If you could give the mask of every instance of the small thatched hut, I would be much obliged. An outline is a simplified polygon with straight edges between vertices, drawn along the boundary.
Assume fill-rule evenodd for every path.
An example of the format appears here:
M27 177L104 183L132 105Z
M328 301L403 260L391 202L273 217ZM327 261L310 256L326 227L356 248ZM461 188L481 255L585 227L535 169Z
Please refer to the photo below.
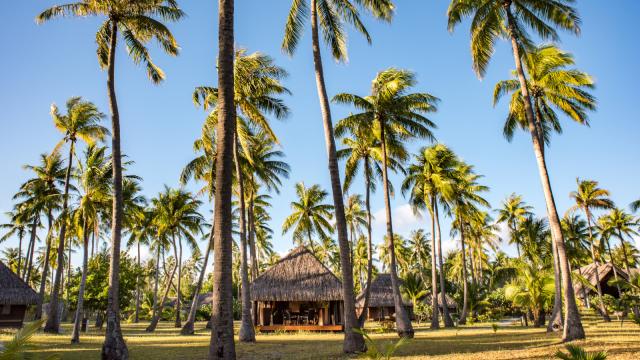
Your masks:
M251 285L251 298L253 302L254 322L259 331L292 330L327 331L343 331L343 316L342 285L340 280L307 249L301 246L293 250L255 279Z
M450 313L456 313L458 310L458 306L454 299L450 296L447 294L445 294L445 298L447 305L447 307ZM440 308L441 312L443 308L441 298L442 300L442 293L438 293L437 296L437 301L438 307ZM429 305L431 304L432 300L431 294L425 296L422 300L425 303Z
M367 311L366 320L371 320L380 321L388 319L394 319L395 313L395 306L391 279L391 275L387 273L381 273L376 276L371 283L370 297L367 309L364 309L365 291L361 292L356 299L356 307L359 315L363 311ZM403 303L409 315L412 317L413 309L413 304L408 300L403 298Z
M599 277L601 287L603 294L608 294L618 299L619 295L616 286L609 285L608 282L616 275L620 278L628 280L629 278L628 274L623 270L609 262L605 263L599 263L597 270ZM597 287L596 274L596 265L592 263L573 271L574 273L584 277L592 287ZM581 299L584 303L585 298L595 293L591 287L585 285L579 281L574 281L574 291L577 297ZM614 276L614 268L616 273Z
M26 311L28 305L36 304L38 297L35 291L17 275L3 263L0 261L0 328L18 328L22 327L23 322Z

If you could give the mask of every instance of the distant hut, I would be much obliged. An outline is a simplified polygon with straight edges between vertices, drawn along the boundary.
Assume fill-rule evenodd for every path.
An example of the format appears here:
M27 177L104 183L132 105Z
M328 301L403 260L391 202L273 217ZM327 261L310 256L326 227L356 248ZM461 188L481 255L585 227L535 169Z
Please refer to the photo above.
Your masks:
M17 275L3 263L0 261L0 328L20 328L22 326L26 311L28 305L32 305L37 303L38 297L35 291Z
M599 276L600 284L603 294L608 294L616 298L620 297L618 291L615 285L609 285L608 282L615 277L615 275L622 279L628 280L629 278L628 274L623 270L609 262L605 263L599 263L597 270ZM573 271L574 273L584 277L593 288L597 288L596 274L596 267L595 263L591 263ZM595 293L592 288L579 281L574 281L574 291L577 297L581 299L584 303L586 295L587 298ZM616 273L614 275L614 267Z
M259 331L292 330L325 331L343 331L343 314L342 285L340 280L306 248L301 246L292 251L255 279L251 285L251 299L253 303L254 317L254 323Z
M376 276L372 282L371 285L370 297L367 309L364 309L365 291L361 292L356 299L356 307L359 314L363 311L367 312L366 318L369 320L382 321L388 319L395 319L395 306L391 279L391 275L387 273L381 273ZM403 305L411 317L413 313L413 305L409 300L402 298Z
M446 303L449 313L456 313L458 310L458 305L454 299L446 293L445 296ZM437 303L440 310L441 312L443 309L442 300L442 293L438 293L437 296ZM429 305L432 303L431 293L423 298L423 302Z

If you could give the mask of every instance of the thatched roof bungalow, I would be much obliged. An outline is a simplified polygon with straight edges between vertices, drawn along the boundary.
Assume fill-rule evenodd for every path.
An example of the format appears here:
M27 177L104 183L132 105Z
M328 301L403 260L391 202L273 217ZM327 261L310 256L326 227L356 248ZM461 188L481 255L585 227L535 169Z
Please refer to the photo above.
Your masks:
M363 310L365 298L365 291L363 290L356 299L356 307L359 313L363 311L367 311L366 319L380 321L387 319L393 319L395 312L395 306L391 279L391 275L387 273L380 273L375 277L371 283L370 299L366 309ZM403 298L403 304L411 316L412 313L413 304L407 299Z
M629 279L628 274L622 269L609 262L605 263L599 263L597 271L601 287L603 294L608 294L618 298L619 294L616 286L609 285L608 282L616 276L623 279ZM592 287L597 287L596 274L596 267L595 263L591 263L573 271L575 274L579 275L587 280ZM574 281L574 291L577 297L585 301L585 296L588 297L596 292L589 286L585 286L581 281Z
M449 312L456 312L458 309L458 305L454 299L450 296L447 294L445 294L445 298L447 306ZM442 305L442 294L441 292L437 294L437 301L438 307L442 310L443 306ZM422 299L423 302L427 304L431 304L432 300L432 296L433 295L429 294Z
M22 327L22 325L26 311L28 305L32 305L37 303L38 299L37 293L15 273L3 263L0 261L0 328L17 328Z
M342 330L343 316L342 285L340 280L306 248L301 246L293 250L255 279L251 285L251 298L253 302L255 318L254 322L260 331L289 330L313 330L336 331Z

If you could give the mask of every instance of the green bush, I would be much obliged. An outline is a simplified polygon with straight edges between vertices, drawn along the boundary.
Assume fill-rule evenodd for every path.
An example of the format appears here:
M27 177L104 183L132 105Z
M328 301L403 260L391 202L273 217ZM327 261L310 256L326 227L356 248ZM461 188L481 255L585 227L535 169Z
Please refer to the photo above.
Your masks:
M578 346L574 345L567 345L566 348L569 353L564 353L560 350L556 352L555 356L563 360L606 360L607 356L606 352L596 352L588 353L582 348Z

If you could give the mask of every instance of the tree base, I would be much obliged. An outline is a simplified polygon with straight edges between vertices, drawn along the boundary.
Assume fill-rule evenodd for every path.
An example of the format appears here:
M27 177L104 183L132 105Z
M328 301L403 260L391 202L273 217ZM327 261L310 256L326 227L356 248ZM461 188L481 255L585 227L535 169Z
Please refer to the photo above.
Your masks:
M128 349L120 333L115 333L113 334L107 334L105 337L105 341L102 348L101 357L102 360L128 360L129 356Z
M363 335L353 332L349 333L345 331L345 336L343 344L343 352L346 354L358 354L363 353L367 351L367 349Z
M401 330L397 331L398 336L401 338L411 339L414 338L415 333L414 330L410 330L400 331Z
M194 333L194 326L193 322L189 322L189 320L182 328L180 333L182 334L180 335L193 335Z

